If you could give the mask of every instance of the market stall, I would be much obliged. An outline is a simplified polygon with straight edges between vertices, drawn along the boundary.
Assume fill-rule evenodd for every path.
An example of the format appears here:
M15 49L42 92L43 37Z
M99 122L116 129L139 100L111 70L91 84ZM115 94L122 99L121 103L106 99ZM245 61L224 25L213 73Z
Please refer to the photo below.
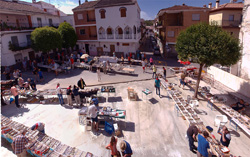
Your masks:
M58 140L55 139L45 134L41 133L36 130L37 131L34 131L22 124L14 121L2 115L1 116L1 136L11 143L12 143L15 137L20 134L20 131L26 129L27 131L26 135L25 135L29 140L28 144L26 146L28 154L29 152L32 156L43 157L57 157L61 156L65 157L67 156L82 157L93 157L95 156L91 153L82 151L74 147L70 147L70 146L64 144Z

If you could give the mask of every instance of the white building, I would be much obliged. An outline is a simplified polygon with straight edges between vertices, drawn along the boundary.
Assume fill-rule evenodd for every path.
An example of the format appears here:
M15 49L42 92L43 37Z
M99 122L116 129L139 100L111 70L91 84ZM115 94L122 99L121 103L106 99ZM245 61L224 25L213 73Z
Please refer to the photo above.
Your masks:
M10 66L20 63L23 59L30 60L34 60L36 56L42 53L36 53L30 48L31 42L30 37L31 32L37 27L49 26L53 26L57 27L60 22L60 11L50 4L43 2L39 2L29 3L21 1L15 0L11 1L11 0L6 1L0 0L0 17L1 29L0 33L1 37L1 66ZM12 48L14 45L14 49L9 48L11 42Z
M121 54L126 55L130 52L135 53L139 46L139 40L141 39L140 16L140 9L138 4L136 0L119 0L121 1L113 0L100 0L98 1L86 2L77 7L73 9L75 21L75 26L78 37L78 42L79 48L84 50L92 55L101 55L104 53L111 53L116 52L116 54Z
M65 15L61 16L60 17L60 23L65 22L69 23L69 25L70 23L72 27L75 28L75 25L74 18L73 14L67 14L64 16Z

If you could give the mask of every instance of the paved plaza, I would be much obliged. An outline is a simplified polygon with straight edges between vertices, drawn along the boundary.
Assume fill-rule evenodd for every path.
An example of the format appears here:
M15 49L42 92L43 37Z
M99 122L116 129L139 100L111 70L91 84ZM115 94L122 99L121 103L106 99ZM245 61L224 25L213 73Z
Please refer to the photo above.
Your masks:
M110 106L114 108L126 110L126 119L117 121L122 131L122 136L118 138L118 150L120 141L124 139L130 143L135 156L139 157L146 156L197 156L189 151L188 142L185 136L186 131L188 127L188 122L181 117L177 116L173 101L168 96L166 91L161 89L162 99L155 94L154 81L152 78L152 71L148 69L148 73L142 73L141 66L135 66L138 77L110 74L106 75L102 74L102 82L97 82L97 78L96 73L85 70L76 69L69 74L62 74L55 78L52 73L48 73L47 78L44 79L46 83L37 85L38 90L50 89L55 87L58 81L64 89L69 85L75 84L80 77L84 78L89 89L97 87L99 88L98 84L109 84L113 83L116 89L116 95L103 95L99 97L101 107ZM8 117L29 127L38 122L44 122L46 125L46 134L54 138L59 140L63 143L87 152L91 152L98 156L110 156L110 151L105 149L110 140L110 136L102 129L97 133L87 131L85 127L79 125L78 118L78 113L79 109L60 105L56 103L54 104L22 104L25 106L20 109L16 108L14 104L3 106L1 110L3 115ZM236 154L243 157L248 155L250 151L249 147L250 143L250 139L240 130L237 131L227 123L231 132L232 138L229 148L232 154ZM218 140L221 137L216 132L217 127L214 127L214 117L222 114L215 110L211 110L206 106L207 101L199 100L200 105L198 109L198 113L205 125L208 125L214 128L214 134ZM138 95L139 101L131 101L128 99L127 88L129 87L134 88ZM2 143L1 151L8 156L13 156L12 150L7 143ZM169 82L178 83L179 78L173 75L168 70ZM184 97L193 93L187 86L185 89L179 89L182 93ZM151 89L153 93L147 97L143 96L141 91L146 88ZM234 100L229 99L228 103L234 103ZM221 92L220 90L212 89L219 93ZM201 86L206 85L203 81ZM29 76L29 71L25 75Z

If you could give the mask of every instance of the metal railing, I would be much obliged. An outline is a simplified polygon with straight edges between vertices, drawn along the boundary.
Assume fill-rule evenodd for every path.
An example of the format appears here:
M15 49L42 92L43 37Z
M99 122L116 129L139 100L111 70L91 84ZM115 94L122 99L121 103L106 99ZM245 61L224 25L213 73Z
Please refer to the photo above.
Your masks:
M95 22L97 20L95 19L87 19L87 22Z
M116 39L123 39L123 34L116 34Z
M241 23L241 21L239 20L234 21L226 20L215 20L217 21L213 20L215 21L210 21L210 24L215 24L219 26L226 27L239 27Z
M0 30L3 31L7 31L22 30L32 30L36 28L41 27L48 26L57 28L59 25L59 23L48 24L42 23L32 23L32 25L31 25L28 23L16 23L2 22L4 23L0 23Z
M114 35L112 34L107 34L107 39L114 39Z
M132 39L132 34L124 34L124 38L127 39Z
M99 34L99 39L106 39L106 35L104 34Z

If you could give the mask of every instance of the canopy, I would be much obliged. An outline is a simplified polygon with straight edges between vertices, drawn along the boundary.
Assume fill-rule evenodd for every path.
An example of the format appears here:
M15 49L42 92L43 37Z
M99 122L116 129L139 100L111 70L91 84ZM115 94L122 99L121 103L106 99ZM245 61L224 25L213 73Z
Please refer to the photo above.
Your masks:
M84 54L79 58L84 59L88 57L90 56L88 54Z
M183 61L179 60L177 61L181 63L179 64L190 65L191 64L190 61Z

